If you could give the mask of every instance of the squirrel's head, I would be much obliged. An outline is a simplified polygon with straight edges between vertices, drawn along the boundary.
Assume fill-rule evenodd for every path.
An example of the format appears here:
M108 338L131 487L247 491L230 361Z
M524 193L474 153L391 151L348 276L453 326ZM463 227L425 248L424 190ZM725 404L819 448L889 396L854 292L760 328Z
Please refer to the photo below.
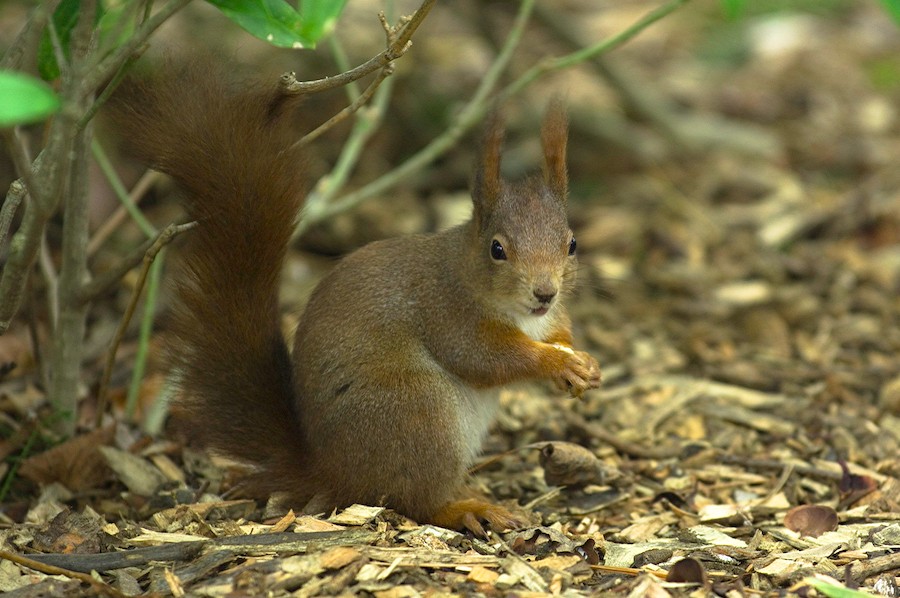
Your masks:
M543 173L518 183L508 183L501 178L500 167L503 130L499 117L495 114L490 118L483 141L483 153L476 173L473 191L473 225L478 237L477 258L487 279L488 301L515 320L529 326L536 323L554 308L562 295L573 287L576 269L576 242L567 220L567 171L566 166L567 120L563 103L556 98L549 106L542 125Z

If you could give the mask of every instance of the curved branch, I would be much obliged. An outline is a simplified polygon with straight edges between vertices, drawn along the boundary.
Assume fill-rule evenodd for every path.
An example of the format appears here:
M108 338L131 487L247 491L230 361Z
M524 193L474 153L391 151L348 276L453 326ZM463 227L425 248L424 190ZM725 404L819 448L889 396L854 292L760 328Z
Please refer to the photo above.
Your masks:
M442 154L455 144L457 140L481 119L488 109L488 98L509 62L515 49L521 40L536 0L523 0L513 26L498 56L485 75L473 96L460 112L456 119L446 131L399 166L358 190L343 197L337 201L325 205L308 206L298 227L298 234L302 234L309 226L353 207L365 200L389 188L404 178L416 172Z
M293 74L285 75L282 84L287 92L298 95L318 92L346 85L387 66L405 53L411 45L411 38L432 8L437 0L424 0L421 6L407 21L400 32L384 51L359 66L335 76L312 81L297 81Z

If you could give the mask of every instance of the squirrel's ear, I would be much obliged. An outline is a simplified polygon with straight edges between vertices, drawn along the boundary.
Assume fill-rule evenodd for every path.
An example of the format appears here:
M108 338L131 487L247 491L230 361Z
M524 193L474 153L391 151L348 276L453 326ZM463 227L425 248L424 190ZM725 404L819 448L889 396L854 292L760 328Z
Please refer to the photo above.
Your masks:
M543 172L545 182L564 202L567 196L567 187L568 181L566 161L566 154L568 130L568 121L564 101L560 96L555 96L551 101L547 109L542 126L541 135L544 157L544 167Z
M485 130L482 140L481 154L474 181L473 198L476 216L490 212L500 194L501 188L500 168L501 160L501 151L504 135L504 125L498 111L494 110L487 118Z

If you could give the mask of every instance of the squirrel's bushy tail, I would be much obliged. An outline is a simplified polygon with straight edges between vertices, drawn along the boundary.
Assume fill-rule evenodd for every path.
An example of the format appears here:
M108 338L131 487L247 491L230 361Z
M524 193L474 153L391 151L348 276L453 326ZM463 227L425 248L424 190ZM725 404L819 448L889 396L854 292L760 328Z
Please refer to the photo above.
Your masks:
M279 282L283 261L307 188L303 155L293 144L298 138L292 115L296 100L277 87L277 81L260 85L233 85L223 71L207 64L167 65L165 72L146 78L126 80L112 100L112 114L125 143L150 166L170 175L184 191L187 215L199 225L188 232L176 280L168 346L170 361L181 391L177 404L187 418L191 434L215 451L251 464L257 471L249 480L250 489L259 495L283 489L298 497L306 490L285 485L303 485L305 447L294 405L291 362L281 330L278 300Z

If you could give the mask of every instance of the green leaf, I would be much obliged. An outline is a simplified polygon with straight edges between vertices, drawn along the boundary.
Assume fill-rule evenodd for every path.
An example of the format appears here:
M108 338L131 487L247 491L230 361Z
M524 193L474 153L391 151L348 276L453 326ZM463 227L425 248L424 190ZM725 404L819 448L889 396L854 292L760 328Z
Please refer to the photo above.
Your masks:
M734 20L740 17L744 12L746 5L746 0L721 0L722 7L725 14L728 19Z
M301 0L300 11L301 18L306 35L316 41L333 31L338 18L346 4L346 0Z
M53 13L52 22L56 31L63 54L68 60L70 56L70 43L72 31L78 22L81 6L81 0L62 0ZM38 50L38 72L44 80L51 81L57 79L60 75L60 70L48 27L43 31ZM98 24L105 14L105 7L103 2L98 2L94 25Z
M0 127L7 127L39 121L56 112L60 108L60 103L57 97L50 87L38 79L21 73L10 71L0 71Z
M135 20L129 17L130 6L128 2L101 3L102 8L98 17L97 25L100 31L101 46L108 52L116 49L125 43L133 34L136 27ZM123 24L121 20L127 18L129 20Z
M900 24L900 0L881 0L886 10L897 24Z
M80 0L62 0L52 15L52 22L64 54L68 59L69 53L71 33L78 20L80 5ZM44 80L51 81L57 79L60 75L60 70L51 38L49 27L43 31L38 51L38 72Z
M842 585L838 585L818 578L808 578L803 580L810 586L829 598L870 598L871 594L848 588Z
M318 40L332 29L337 18L342 10L346 0L304 0L300 13L284 0L206 0L211 4L217 7L225 16L256 37L279 47L300 48L313 48Z

